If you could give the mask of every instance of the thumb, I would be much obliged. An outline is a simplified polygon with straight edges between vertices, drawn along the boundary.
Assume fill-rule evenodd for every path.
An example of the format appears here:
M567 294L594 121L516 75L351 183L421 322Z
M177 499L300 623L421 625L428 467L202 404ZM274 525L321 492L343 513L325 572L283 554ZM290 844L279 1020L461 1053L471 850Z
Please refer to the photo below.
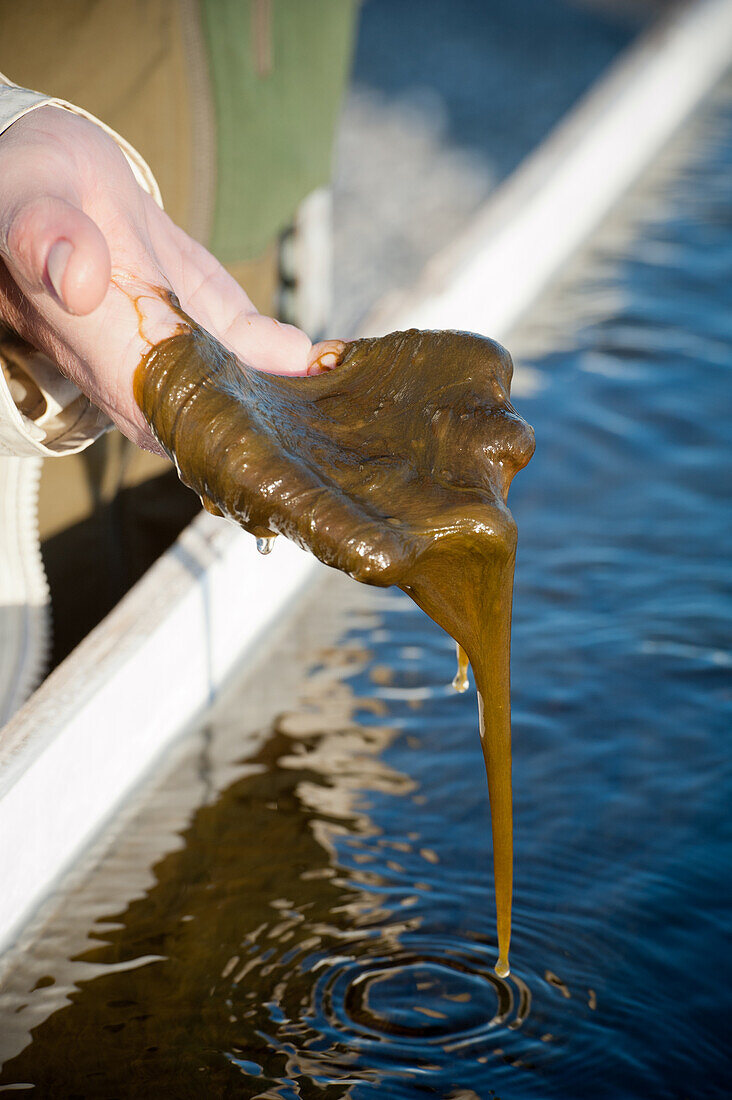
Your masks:
M65 199L53 196L41 196L28 200L14 212L5 234L7 262L12 274L29 285L31 289L51 294L67 312L78 315L89 314L102 302L110 282L111 264L107 242L96 224L79 208Z

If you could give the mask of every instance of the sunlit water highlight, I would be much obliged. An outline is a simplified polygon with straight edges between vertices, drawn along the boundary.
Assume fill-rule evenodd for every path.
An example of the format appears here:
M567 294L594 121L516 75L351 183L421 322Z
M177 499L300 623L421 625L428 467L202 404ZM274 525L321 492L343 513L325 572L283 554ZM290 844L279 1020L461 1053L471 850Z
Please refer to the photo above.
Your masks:
M64 961L52 923L26 965L36 986L23 999L6 993L0 1015L16 1023L50 1005L26 1046L0 1072L3 1085L35 1085L40 1096L171 1096L463 1098L723 1097L730 1084L728 936L730 651L727 632L732 603L727 557L732 341L732 112L724 109L701 153L673 185L666 216L648 225L583 293L614 299L614 310L569 330L561 347L530 364L541 385L520 409L536 428L539 452L512 495L520 532L514 626L514 755L516 882L511 978L496 978L488 808L476 721L475 690L453 693L454 647L407 599L332 582L344 608L340 646L317 652L298 707L279 714L264 742L234 779L199 801L181 835L181 845L156 863L153 882L130 903L98 920L77 960ZM207 734L211 744L245 712L248 698L234 694ZM175 802L174 780L156 797Z

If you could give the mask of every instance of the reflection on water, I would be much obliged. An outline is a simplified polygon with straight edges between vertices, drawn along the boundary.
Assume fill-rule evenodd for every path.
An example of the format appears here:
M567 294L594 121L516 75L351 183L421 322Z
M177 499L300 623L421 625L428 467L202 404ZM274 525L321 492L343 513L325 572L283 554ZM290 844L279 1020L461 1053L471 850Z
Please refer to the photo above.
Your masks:
M413 702L450 713L448 687L426 683L421 670L432 649L443 660L447 643L439 633L420 643L421 615L404 600L356 593L350 616L368 626L350 631L350 643L322 650L300 694L300 708L279 715L261 749L247 760L246 774L196 810L179 847L156 864L154 885L119 913L106 913L91 932L92 945L60 968L66 1003L36 1028L32 1045L5 1065L2 1082L31 1082L51 1096L235 1095L268 1097L357 1095L351 1087L371 1083L378 1094L385 1077L407 1084L428 1076L449 1086L455 1057L470 1057L480 1066L496 1046L493 1035L520 1027L530 1012L531 994L521 977L504 982L493 974L495 944L486 907L491 895L487 860L479 877L483 902L470 927L455 929L440 881L438 852L427 846L409 810L421 785L385 758L403 729L423 726ZM379 648L392 673L390 686L373 687L373 635L381 635L389 622L389 643ZM376 800L405 806L407 817L398 828L383 830L370 813ZM226 701L224 721L247 702L243 692ZM45 974L35 991L47 996L57 979ZM352 585L337 580L336 594L350 594ZM35 951L51 969L54 961L40 947ZM408 623L406 637L393 627L403 619ZM175 788L175 776L161 795L163 802ZM374 605L384 607L373 629Z
M730 785L725 739L730 717L728 624L732 603L724 546L732 328L731 111L721 106L721 123L667 196L671 212L651 224L584 291L599 303L610 289L613 308L567 335L565 345L530 364L543 384L523 405L541 443L536 462L516 487L514 505L521 533L514 624L514 746L516 809L516 887L512 977L496 979L489 823L473 691L453 692L454 646L408 600L333 580L310 607L317 624L327 603L341 603L339 641L316 651L296 705L276 703L280 666L270 661L270 727L241 766L240 730L249 719L252 685L240 686L210 715L194 785L182 764L118 842L126 861L114 854L67 902L11 976L0 1009L5 1028L3 1085L36 1085L36 1095L92 1097L467 1098L723 1097L729 1089L729 982L725 976ZM144 888L128 881L157 828L169 836ZM188 806L174 844L169 825L182 803Z

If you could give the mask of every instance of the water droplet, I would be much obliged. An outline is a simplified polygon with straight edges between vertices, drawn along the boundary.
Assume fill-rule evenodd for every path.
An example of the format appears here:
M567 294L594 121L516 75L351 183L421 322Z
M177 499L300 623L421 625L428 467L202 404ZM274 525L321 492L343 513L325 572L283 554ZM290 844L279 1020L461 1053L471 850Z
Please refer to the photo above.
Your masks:
M452 681L451 685L455 691L462 693L468 689L469 685L469 681L467 675L460 671L458 671Z
M267 555L271 552L276 536L272 534L272 536L261 537L256 539L256 547L259 553L263 555Z
M510 974L510 967L507 959L499 958L494 968L496 975L500 978L507 978Z
M467 674L469 663L467 655L460 645L456 643L458 666L456 674L452 682L452 686L455 691L462 693L468 689L469 685L469 680Z

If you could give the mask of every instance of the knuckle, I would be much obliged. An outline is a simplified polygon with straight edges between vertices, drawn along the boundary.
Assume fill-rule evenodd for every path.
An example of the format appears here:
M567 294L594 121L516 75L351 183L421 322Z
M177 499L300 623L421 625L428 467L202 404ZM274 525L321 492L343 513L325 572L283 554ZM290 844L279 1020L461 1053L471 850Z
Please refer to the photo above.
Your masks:
M12 214L6 236L6 247L11 259L25 265L31 261L35 235L34 228L39 216L39 200L32 202L26 202Z

